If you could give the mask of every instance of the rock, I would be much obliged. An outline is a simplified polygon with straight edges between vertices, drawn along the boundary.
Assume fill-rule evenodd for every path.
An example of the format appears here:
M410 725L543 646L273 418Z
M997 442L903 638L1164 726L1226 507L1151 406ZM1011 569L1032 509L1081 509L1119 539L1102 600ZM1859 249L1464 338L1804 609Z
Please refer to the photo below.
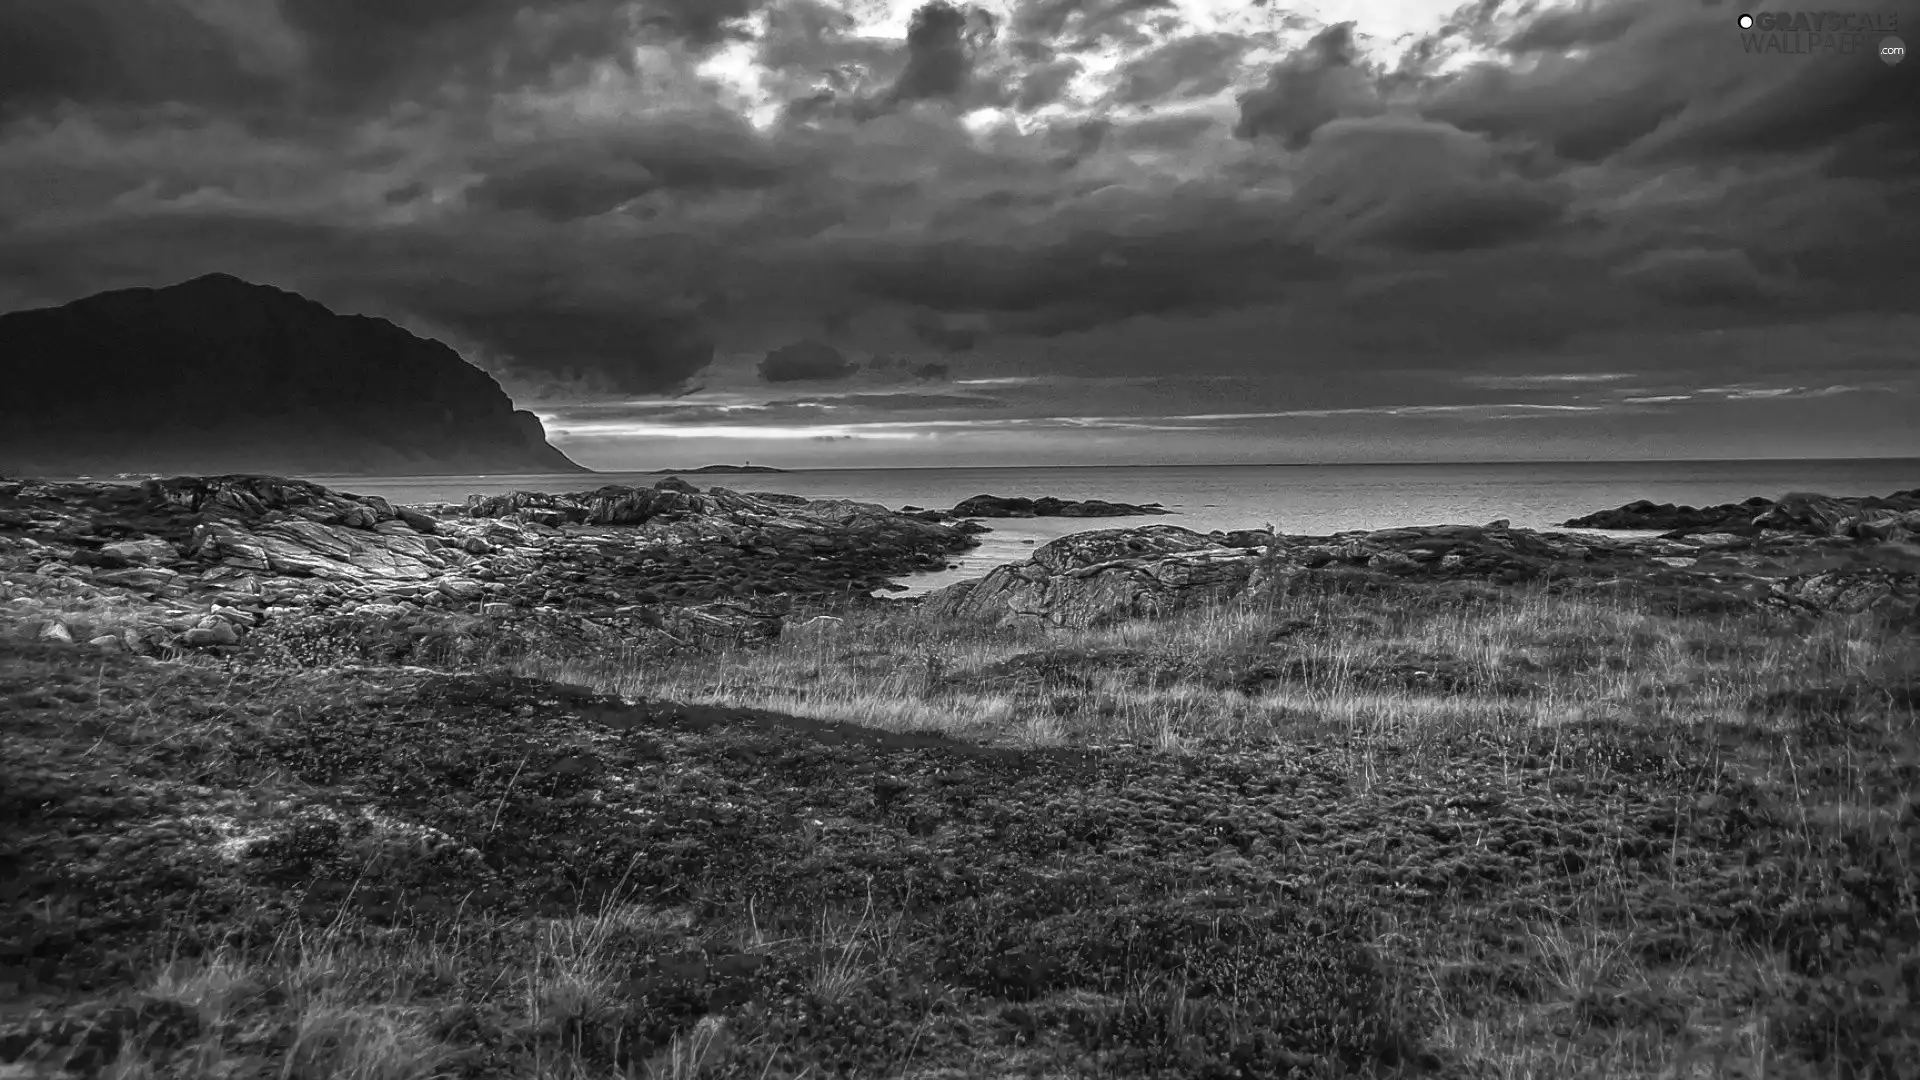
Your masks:
M1789 493L1777 503L1751 519L1753 527L1826 535L1843 535L1842 524L1857 516L1858 506L1850 501L1812 493Z
M1364 574L1411 580L1471 579L1501 585L1543 580L1586 582L1603 591L1630 589L1636 583L1676 602L1699 603L1704 611L1783 605L1797 610L1874 612L1908 625L1920 618L1920 576L1911 560L1843 572L1830 570L1832 540L1780 534L1775 540L1738 538L1738 548L1719 540L1709 548L1665 537L1577 543L1558 533L1443 525L1324 537L1275 537L1263 549L1228 547L1219 534L1205 536L1168 525L1096 531L1060 538L1036 550L1028 561L995 568L985 576L928 593L919 603L926 618L1040 619L1057 626L1084 627L1226 600L1258 598L1268 588L1303 575ZM1886 544L1861 544L1854 552L1871 561Z
M1172 513L1159 504L1136 505L1095 500L1075 501L1046 497L1035 499L979 495L963 501L947 512L947 516L958 518L965 517L1009 518L1058 516L1065 517L1094 517L1162 515Z
M1198 604L1221 601L1240 592L1253 572L1254 560L1247 549L1221 547L1202 534L1174 526L1149 526L1136 529L1100 530L1059 538L1037 548L1028 562L995 568L981 579L934 591L922 599L921 610L927 617L1036 617L1058 626L1086 627L1128 617L1165 614Z
M503 617L512 615L515 609L513 604L494 602L481 604L481 614L490 617Z
M250 628L259 622L258 616L239 608L217 604L211 608L210 616L242 628Z
M169 564L178 560L179 554L172 543L156 538L145 538L140 540L124 541L104 545L100 550L101 554L111 556L132 564L151 565Z
M219 273L163 288L133 288L98 294L57 307L0 314L0 451L0 455L21 473L210 472L246 470L287 473L573 472L580 468L547 443L537 417L517 409L497 382L444 344L416 336L384 319L341 315L296 294Z
M88 644L96 648L111 649L119 649L122 645L121 639L113 634L105 634L90 638Z
M38 635L39 640L65 644L74 644L74 639L68 627L58 620L49 622L43 626Z
M1262 548L1273 542L1274 534L1265 530L1235 530L1231 531L1215 530L1206 534L1207 538L1216 545L1227 547L1250 548Z
M240 637L233 625L223 620L213 619L209 625L197 626L186 631L184 637L184 643L191 647L203 647L238 644Z
M394 508L395 516L408 527L415 531L424 535L433 535L439 532L439 525L432 516L410 507L400 506Z
M480 582L463 578L449 578L438 581L437 586L439 593L450 599L463 602L477 600L483 595L484 587Z

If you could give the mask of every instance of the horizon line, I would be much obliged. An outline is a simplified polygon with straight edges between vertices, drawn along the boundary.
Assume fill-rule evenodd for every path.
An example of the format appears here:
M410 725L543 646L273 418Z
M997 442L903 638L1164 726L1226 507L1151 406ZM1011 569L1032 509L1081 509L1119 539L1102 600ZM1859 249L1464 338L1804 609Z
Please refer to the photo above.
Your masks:
M1107 464L967 465L831 466L803 467L763 466L785 472L990 470L1043 469L1162 468L1261 468L1284 467L1317 468L1398 466L1405 467L1430 467L1476 465L1595 465L1850 462L1920 462L1920 455L1879 455L1861 457L1709 458L1563 459L1324 462L1301 461L1281 462L1142 462ZM586 469L595 474L635 473L665 474L692 473L707 465L686 470L632 469Z

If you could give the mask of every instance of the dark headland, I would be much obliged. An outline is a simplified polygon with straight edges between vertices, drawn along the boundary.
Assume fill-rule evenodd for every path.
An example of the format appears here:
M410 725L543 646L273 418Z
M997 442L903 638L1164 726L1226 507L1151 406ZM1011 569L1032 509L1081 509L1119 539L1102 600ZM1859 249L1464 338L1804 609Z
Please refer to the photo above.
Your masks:
M0 314L0 470L13 475L135 472L420 475L486 472L575 472L583 469L549 444L538 418L515 406L496 381L441 342L421 338L384 319L340 314L295 293L219 273L166 287L111 290L56 307Z

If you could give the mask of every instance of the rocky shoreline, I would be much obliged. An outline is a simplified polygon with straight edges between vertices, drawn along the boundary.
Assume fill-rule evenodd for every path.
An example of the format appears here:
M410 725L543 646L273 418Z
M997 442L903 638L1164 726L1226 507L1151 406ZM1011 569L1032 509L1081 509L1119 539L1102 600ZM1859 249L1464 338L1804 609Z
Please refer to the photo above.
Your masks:
M1920 530L1920 487L1880 497L1841 498L1809 493L1790 493L1778 501L1756 496L1740 502L1701 508L1639 500L1620 507L1568 520L1562 525L1569 528L1624 530L1658 530L1678 535L1721 533L1751 537L1770 531L1885 539Z
M776 637L790 621L870 602L909 572L944 569L987 528L940 511L894 511L873 503L697 487L680 479L562 494L522 492L412 507L270 476L179 477L131 485L0 480L0 602L45 639L148 654L257 651L297 664L350 660L435 664L500 658L542 644L584 649L674 652ZM1305 537L1251 530L1205 534L1171 525L1085 531L1039 546L1030 558L912 600L927 617L1039 619L1058 626L1085 626L1253 595L1305 575L1354 573L1429 580L1637 591L1697 609L1871 612L1903 625L1920 625L1920 496L1907 491L1879 500L1793 496L1701 511L1633 505L1575 520L1583 527L1648 528L1647 522L1682 523L1665 537L1601 537L1488 526L1442 525Z
M699 488L671 477L649 488L606 487L586 493L474 496L464 505L393 506L381 497L344 494L305 482L265 476L178 477L137 486L0 480L0 579L16 616L32 605L50 606L42 636L146 653L276 641L300 660L301 647L392 633L426 639L466 616L535 636L560 635L590 646L648 649L705 645L777 634L783 619L797 611L861 603L905 573L947 567L949 558L971 547L980 526L926 522L873 504ZM57 616L62 606L111 611L91 627Z
M1031 618L1062 626L1083 627L1176 611L1260 593L1307 574L1370 573L1394 578L1634 592L1688 610L1868 613L1905 627L1920 628L1920 509L1920 490L1877 499L1847 500L1804 494L1737 505L1757 508L1723 530L1694 525L1657 537L1601 537L1511 528L1505 520L1482 526L1446 525L1345 532L1326 537L1276 536L1258 530L1205 534L1167 524L1079 533L1044 544L1025 562L997 567L980 579L955 583L921 598L927 617ZM1634 506L1569 522L1569 527L1638 529L1651 520L1706 520L1702 512L1636 511Z

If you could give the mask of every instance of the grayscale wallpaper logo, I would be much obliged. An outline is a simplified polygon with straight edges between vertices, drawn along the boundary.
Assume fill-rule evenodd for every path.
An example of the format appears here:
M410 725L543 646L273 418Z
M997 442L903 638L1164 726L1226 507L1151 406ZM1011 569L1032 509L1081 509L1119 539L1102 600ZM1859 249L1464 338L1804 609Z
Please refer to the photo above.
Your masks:
M1890 67L1901 63L1907 52L1903 41L1896 33L1899 19L1895 13L1848 11L1782 11L1739 14L1737 21L1743 50L1751 54L1876 56Z

